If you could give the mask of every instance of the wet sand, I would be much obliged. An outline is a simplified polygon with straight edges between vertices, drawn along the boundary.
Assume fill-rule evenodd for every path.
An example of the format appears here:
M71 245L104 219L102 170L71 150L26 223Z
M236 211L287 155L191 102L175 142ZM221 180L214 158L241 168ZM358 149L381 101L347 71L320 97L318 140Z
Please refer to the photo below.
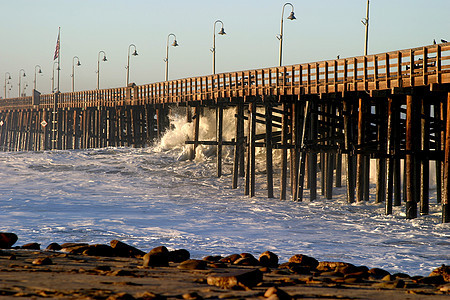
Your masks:
M347 278L328 272L305 275L293 273L286 269L248 266L208 262L204 270L188 270L178 268L180 263L169 263L169 267L143 267L143 258L106 257L69 254L55 251L16 250L1 250L0 261L0 298L5 299L25 298L30 299L49 298L72 299L244 299L381 299L449 299L448 284L429 284L419 283L413 278L403 278L402 288L398 287L398 280L389 281L380 279L366 278L362 280ZM254 270L262 271L262 281L254 286L237 285L229 289L209 284L209 277L224 276L228 274L247 273ZM282 291L274 292L266 292L272 287L277 287Z

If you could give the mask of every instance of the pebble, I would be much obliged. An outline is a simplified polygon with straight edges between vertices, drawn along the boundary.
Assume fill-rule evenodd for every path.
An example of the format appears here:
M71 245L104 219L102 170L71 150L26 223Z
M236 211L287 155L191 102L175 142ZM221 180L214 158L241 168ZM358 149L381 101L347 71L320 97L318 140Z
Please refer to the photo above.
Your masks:
M250 288L255 286L260 283L263 279L263 273L257 269L252 270L236 271L231 273L223 274L211 275L207 277L207 284L217 286L219 287L228 289L236 287Z

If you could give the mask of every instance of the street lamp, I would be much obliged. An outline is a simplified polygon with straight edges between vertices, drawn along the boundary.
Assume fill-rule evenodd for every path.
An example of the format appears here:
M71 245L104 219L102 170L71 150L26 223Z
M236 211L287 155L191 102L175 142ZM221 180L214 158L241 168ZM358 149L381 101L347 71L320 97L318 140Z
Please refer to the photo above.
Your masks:
M215 59L216 49L215 45L216 33L216 25L217 23L221 23L221 30L217 33L220 35L226 35L225 31L224 30L224 25L222 21L221 20L217 20L214 22L213 37L213 47L211 50L211 51L213 54L213 74L216 74L215 67Z
M171 33L172 34L169 34L167 38L166 53L166 58L164 59L165 63L165 81L168 81L168 77L169 59L169 40L170 36L173 36L174 38L174 40L172 44L170 45L174 47L179 46L177 42L175 34Z
M77 62L76 66L81 66L80 60L79 60L78 56L74 56L72 62L72 75L71 73L72 81L72 91L73 93L75 88L74 84L75 86L74 80L75 76L74 69L75 64L75 60L76 58Z
M129 83L129 77L130 61L130 51L131 47L134 47L134 52L132 54L133 56L137 56L138 55L136 47L134 44L130 44L128 48L127 66L126 68L127 70L127 74L126 81L127 87Z
M284 10L287 5L291 6L291 12L287 19L291 20L295 20L296 18L294 15L294 6L290 3L286 3L283 5L281 21L281 25L280 34L276 37L278 38L280 42L279 49L279 66L282 66L282 55L283 37L283 26Z
M36 65L35 67L34 82L34 88L36 91L37 81L37 73L42 74L42 71L40 65ZM37 70L38 69L40 70Z
M53 63L52 72L52 79L51 77L52 85L52 91L50 92L54 93L55 92L54 81L54 77L55 77L54 73L55 69L55 65L58 65L58 61L57 61ZM59 69L59 65L58 68L56 69Z
M19 91L18 97L21 97L21 78L22 76L25 77L26 77L25 71L24 69L20 69L19 74L19 80L18 93ZM21 76L21 72L23 71L23 75Z
M368 54L368 46L369 22L369 2L371 1L367 0L366 16L367 17L361 20L361 21L365 27L365 42L364 55L367 56Z
M11 80L12 79L10 73L8 72L5 73L5 78L4 93L4 97L6 100L7 96L7 84L9 84L9 80ZM8 74L8 78L7 76Z
M99 89L100 81L100 54L103 53L103 59L101 59L105 62L107 61L106 54L103 50L101 51L99 51L98 56L97 74L97 89Z

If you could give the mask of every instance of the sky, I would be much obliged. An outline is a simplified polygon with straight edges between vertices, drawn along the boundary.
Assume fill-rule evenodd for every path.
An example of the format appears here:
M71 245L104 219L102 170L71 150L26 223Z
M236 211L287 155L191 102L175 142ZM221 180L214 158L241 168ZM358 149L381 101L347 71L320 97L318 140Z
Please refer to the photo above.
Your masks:
M177 0L0 0L0 37L3 45L0 49L0 70L1 96L4 96L4 84L6 71L12 75L10 97L17 97L19 72L23 68L26 74L22 82L28 85L26 91L29 96L32 89L36 65L41 66L42 74L37 75L37 90L44 94L51 93L53 59L59 27L61 27L61 53L60 90L65 93L71 91L72 60L75 55L79 57L82 66L75 68L75 90L91 90L96 89L98 52L105 51L108 61L100 63L100 89L126 86L127 51L130 44L135 44L139 55L130 58L130 81L139 85L164 81L165 55L168 35L172 32L176 35L179 47L169 47L169 80L212 74L212 57L213 25L216 20L222 20L227 35L216 35L216 73L271 67L278 65L279 42L276 36L279 34L282 8L286 1L272 0L232 0L222 1L200 0L191 1ZM366 17L367 0L291 0L297 20L286 20L291 8L286 6L284 17L283 65L288 65L334 59L338 54L342 58L363 55L365 28L360 20ZM369 54L374 54L432 44L433 40L450 39L450 0L370 0Z

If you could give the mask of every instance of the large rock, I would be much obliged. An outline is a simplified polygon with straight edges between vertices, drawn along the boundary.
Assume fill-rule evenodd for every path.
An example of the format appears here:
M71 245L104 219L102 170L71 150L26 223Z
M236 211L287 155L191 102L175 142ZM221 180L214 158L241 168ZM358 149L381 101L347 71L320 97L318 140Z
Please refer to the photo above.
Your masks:
M177 249L179 250L169 251L168 256L168 258L170 262L179 263L186 261L190 259L190 253L188 250L184 249Z
M219 260L220 262L232 264L233 263L238 259L241 258L241 255L237 254L234 254L227 256Z
M381 279L386 276L391 274L389 272L379 268L373 268L367 271L367 273L371 276L377 279Z
M101 256L110 257L115 256L115 253L112 247L108 245L100 244L96 244L88 246L87 247L82 253L83 255L92 256Z
M338 268L342 269L348 267L354 267L356 270L356 268L353 264L342 262L335 262L323 261L318 263L317 270L320 271L333 271L337 269Z
M29 244L25 244L21 246L21 249L34 250L40 250L40 244L36 243L27 243Z
M307 255L298 254L293 256L289 259L290 264L291 263L296 263L302 265L300 266L305 266L311 268L311 269L315 269L318 267L319 263L315 258L307 256Z
M259 266L260 265L259 261L251 254L249 253L243 253L239 255L242 256L233 262L234 265L255 266Z
M0 249L8 249L10 248L17 242L18 238L16 234L12 233L6 233L0 232Z
M432 276L436 276L441 275L446 282L450 282L450 266L442 265L442 266L432 271L429 275L430 277Z
M279 260L278 256L274 253L270 251L266 251L260 255L259 260L260 264L263 266L271 268L275 268L278 267Z
M161 246L154 248L148 253L144 255L143 260L143 266L146 267L168 267L169 265L169 253L168 249L164 246Z
M205 270L207 265L207 262L203 260L190 259L185 261L184 261L177 267L178 269L187 270Z
M57 243L52 243L48 245L46 249L47 250L54 251L58 251L62 249L62 246Z
M247 270L234 272L226 274L220 274L208 276L207 281L208 284L220 287L226 289L234 288L236 287L251 288L262 282L263 278L263 274L258 268L253 270Z
M139 258L143 257L146 253L132 246L117 240L113 240L109 243L114 250L114 254L117 256L122 257Z
M303 264L291 262L287 262L282 264L278 267L281 269L286 269L293 273L297 274L306 275L310 275L311 273L311 267L302 265Z

